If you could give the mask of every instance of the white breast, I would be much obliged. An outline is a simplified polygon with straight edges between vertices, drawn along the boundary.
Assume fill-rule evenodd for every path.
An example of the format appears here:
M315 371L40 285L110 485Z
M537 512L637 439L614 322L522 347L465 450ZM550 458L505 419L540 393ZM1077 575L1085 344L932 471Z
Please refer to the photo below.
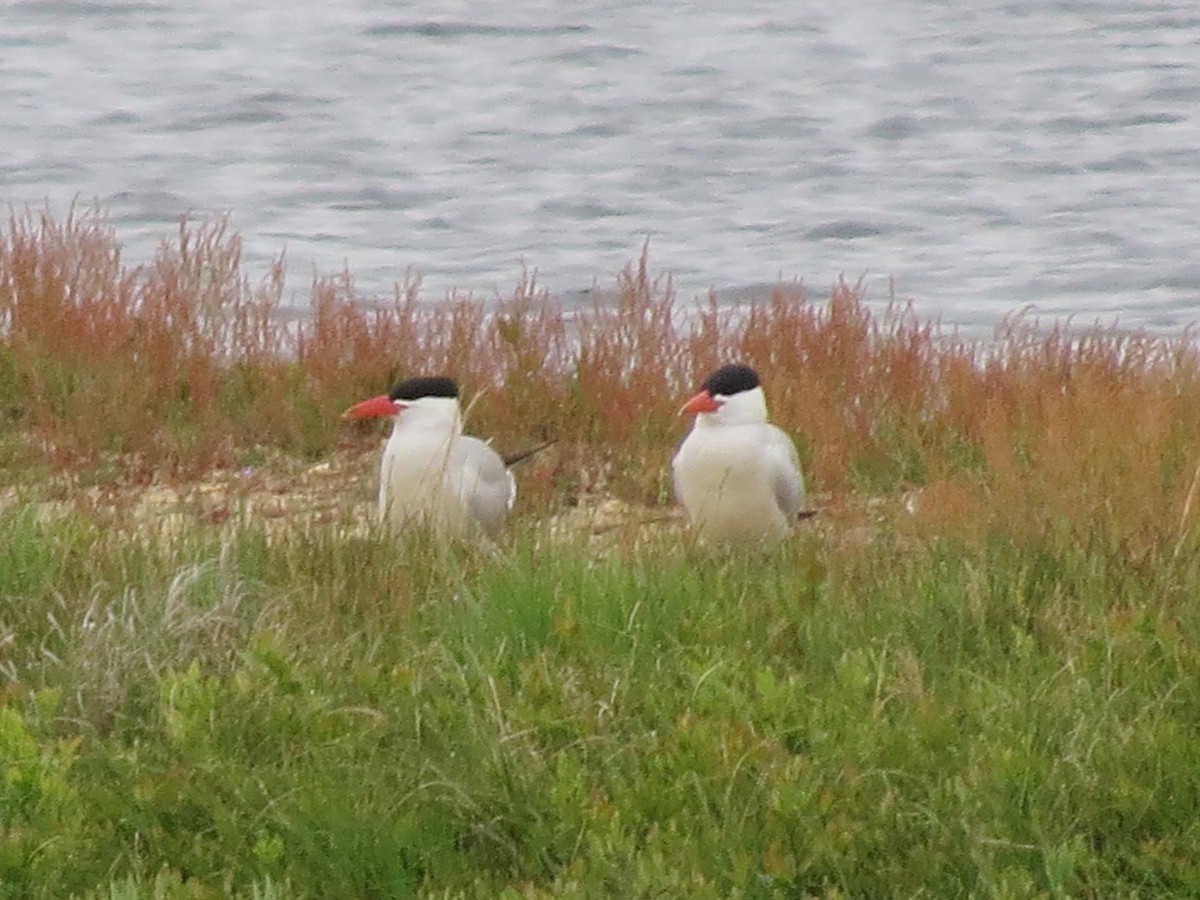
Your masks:
M676 494L697 533L708 542L725 544L769 543L782 539L789 531L804 497L803 484L791 441L774 426L763 423L692 429L672 462Z

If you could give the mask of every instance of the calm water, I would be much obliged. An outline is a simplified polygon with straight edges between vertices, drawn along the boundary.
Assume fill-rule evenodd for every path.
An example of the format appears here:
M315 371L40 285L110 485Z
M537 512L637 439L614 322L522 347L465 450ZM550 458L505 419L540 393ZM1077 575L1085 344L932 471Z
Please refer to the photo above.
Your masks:
M886 299L888 279L923 312L971 327L986 327L1027 303L1043 313L1172 330L1200 318L1200 7L1192 0L976 0L970 3L909 0L633 3L610 0L477 2L368 0L282 6L223 0L33 0L0 4L0 202L65 209L75 196L106 209L131 262L147 258L185 211L226 210L245 239L247 268L254 278L286 247L291 289L303 297L311 273L350 269L364 293L383 293L410 268L422 272L430 300L452 286L484 295L510 292L524 261L564 299L596 282L605 287L649 236L653 268L672 272L683 296L798 277L822 294L836 274L865 275L873 297Z

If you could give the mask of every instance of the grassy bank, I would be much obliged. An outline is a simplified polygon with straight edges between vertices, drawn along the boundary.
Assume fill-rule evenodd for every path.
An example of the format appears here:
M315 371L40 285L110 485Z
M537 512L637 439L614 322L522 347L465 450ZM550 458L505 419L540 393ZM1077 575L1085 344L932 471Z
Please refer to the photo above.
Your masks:
M1008 326L986 347L968 344L901 309L876 314L852 284L810 302L797 286L748 311L682 305L643 260L620 275L616 304L564 314L527 281L502 301L423 304L410 284L386 304L362 302L348 276L315 280L306 317L284 315L281 266L252 286L241 271L238 239L217 223L184 224L151 266L127 268L102 217L84 212L66 220L14 215L0 237L0 897L873 897L1194 896L1200 893L1200 705L1196 507L1200 502L1200 362L1187 338ZM469 424L507 451L550 436L560 443L519 473L522 492L511 536L496 550L381 539L366 525L379 432L343 427L337 413L402 373L455 372L475 396ZM762 370L775 419L796 437L822 513L778 553L744 560L715 557L692 545L668 511L665 466L685 427L676 409L704 371L735 356Z
M885 526L851 546L835 531L806 533L778 555L752 561L711 559L668 532L602 553L528 525L501 555L375 540L332 526L270 539L256 526L198 529L166 542L114 536L74 517L40 525L28 510L0 519L0 595L4 595L0 881L9 896L647 896L1194 896L1200 885L1198 573L1194 560L1139 571L1074 543L1015 546L1010 540L914 542Z

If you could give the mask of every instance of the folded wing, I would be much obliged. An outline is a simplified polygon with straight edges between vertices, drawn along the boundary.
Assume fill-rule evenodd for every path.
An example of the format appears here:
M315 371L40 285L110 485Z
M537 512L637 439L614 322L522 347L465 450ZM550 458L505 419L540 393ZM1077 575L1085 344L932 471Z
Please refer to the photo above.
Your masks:
M454 453L456 465L451 465L448 470L457 474L458 483L453 487L464 504L470 517L490 535L495 535L500 529L516 498L516 482L501 457L485 442L474 437L464 436L455 441Z
M807 505L806 493L798 456L794 443L786 433L774 425L767 425L764 450L771 472L771 481L775 499L779 509L789 523L794 523Z

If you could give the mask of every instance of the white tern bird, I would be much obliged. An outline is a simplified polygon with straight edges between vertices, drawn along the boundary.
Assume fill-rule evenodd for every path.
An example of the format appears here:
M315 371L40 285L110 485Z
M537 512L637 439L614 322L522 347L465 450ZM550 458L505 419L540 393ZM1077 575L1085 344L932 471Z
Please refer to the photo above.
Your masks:
M394 417L394 426L383 450L380 473L379 512L381 521L396 530L421 521L448 535L461 536L477 530L494 539L500 531L516 497L516 483L503 458L483 440L462 434L463 427L457 382L448 377L419 377L400 382L390 393L362 401L344 412L343 419L356 420L383 417Z
M812 514L806 508L806 492L796 449L791 437L769 422L765 396L756 372L745 364L727 364L714 371L704 382L701 390L684 405L681 412L695 415L693 427L680 446L672 464L675 493L697 534L709 543L727 545L770 544L781 540L799 518Z

